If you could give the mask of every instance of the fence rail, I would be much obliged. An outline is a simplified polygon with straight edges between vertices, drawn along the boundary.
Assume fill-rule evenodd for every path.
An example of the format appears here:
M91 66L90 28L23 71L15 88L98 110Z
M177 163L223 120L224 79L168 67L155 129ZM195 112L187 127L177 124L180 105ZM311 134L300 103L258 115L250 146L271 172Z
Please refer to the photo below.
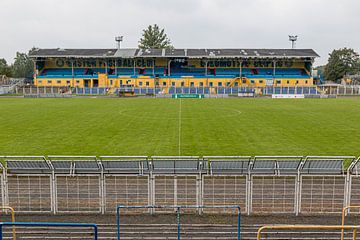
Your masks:
M148 209L152 210L159 209L176 209L177 219L177 239L180 240L181 238L181 223L180 219L181 215L181 210L186 209L199 209L199 210L211 208L214 209L233 209L237 211L237 237L236 239L240 240L241 238L241 210L240 206L233 206L227 205L223 206L219 205L215 206L203 205L205 206L193 205L180 206L162 205L155 205L133 206L126 206L121 205L117 206L117 240L121 240L120 218L121 218L120 211L122 209Z
M240 205L245 214L269 214L274 213L307 214L339 213L344 206L360 204L359 166L360 157L350 156L231 156L214 156L198 157L179 156L175 157L167 156L157 157L137 156L18 156L0 156L3 161L0 182L1 199L0 206L13 206L17 212L28 213L38 212L61 213L114 213L117 205L137 206L142 205L169 205L196 206L209 205L213 206ZM206 212L225 212L230 210L222 209L205 209Z
M325 86L321 85L317 86L286 86L282 87L278 86L256 87L250 86L222 87L163 87L158 86L154 87L119 87L115 88L99 87L90 88L84 87L85 88L73 87L63 87L51 86L53 87L26 86L20 87L15 85L10 89L12 93L27 95L43 95L49 97L54 97L58 94L65 95L69 95L73 94L78 95L102 95L117 94L120 92L131 92L137 95L154 95L161 94L159 95L174 94L193 94L218 95L236 95L248 92L254 92L259 95L286 94L319 95L325 94L326 95L360 95L360 85L347 85Z

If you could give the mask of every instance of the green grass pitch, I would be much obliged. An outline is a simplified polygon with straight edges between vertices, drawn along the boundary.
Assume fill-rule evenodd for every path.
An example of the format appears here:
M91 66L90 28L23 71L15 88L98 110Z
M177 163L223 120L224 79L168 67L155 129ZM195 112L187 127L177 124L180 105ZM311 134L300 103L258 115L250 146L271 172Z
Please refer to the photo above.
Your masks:
M1 98L0 103L0 155L180 155L339 155L360 155L360 99L181 99L119 99L97 98L61 99L31 99Z

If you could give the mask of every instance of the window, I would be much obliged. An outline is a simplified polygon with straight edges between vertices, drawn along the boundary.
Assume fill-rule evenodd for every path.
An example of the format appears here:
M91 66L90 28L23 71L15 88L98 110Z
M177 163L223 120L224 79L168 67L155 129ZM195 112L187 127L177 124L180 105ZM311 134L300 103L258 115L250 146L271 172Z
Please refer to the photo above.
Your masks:
M250 81L252 85L253 84L256 82L253 80Z
M79 84L81 82L78 80L76 80L76 84Z
M42 80L38 80L38 84L42 84Z
M149 86L149 82L147 80L146 85L147 86Z
M203 82L199 82L199 86L202 87L204 86Z
M277 84L281 84L281 80L277 80L276 82Z
M181 82L181 87L184 87L184 82Z
M166 82L163 82L163 86L166 86L167 85Z
M124 84L123 83L122 79L121 81L120 79L120 85Z
M228 82L227 81L226 86L230 86L230 82Z
M68 80L65 82L69 85L70 84L70 80Z
M263 82L263 80L258 80L260 81L258 82L262 84Z
M57 80L57 84L61 84L61 80Z
M221 87L222 86L222 82L218 82L218 87Z
M52 80L48 80L47 83L50 84L52 83Z
M194 87L194 82L190 82L190 86L193 87Z
M308 81L306 79L305 84L308 84Z
M113 80L110 80L110 85L113 85Z
M245 84L246 82L246 80L241 80L243 81L241 82Z
M297 84L300 82L297 80L296 83Z
M291 83L289 82L291 81L287 80L287 84Z
M174 88L175 86L175 82L173 82L171 83Z
M236 83L233 85L237 87L239 84L238 82L234 82Z
M213 82L210 82L209 85L211 87L213 87Z

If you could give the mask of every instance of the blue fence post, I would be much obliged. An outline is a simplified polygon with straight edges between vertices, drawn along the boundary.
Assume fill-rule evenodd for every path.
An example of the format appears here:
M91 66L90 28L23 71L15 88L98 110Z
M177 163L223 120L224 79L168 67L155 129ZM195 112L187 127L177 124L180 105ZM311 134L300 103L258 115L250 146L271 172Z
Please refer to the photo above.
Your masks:
M237 207L238 211L238 238L236 239L240 240L241 238L241 232L240 228L241 224L241 218L240 214L241 216L241 211L240 206Z
M117 239L120 240L120 210L121 206L117 206Z
M94 234L94 240L98 240L98 229L97 225L94 225L94 232L95 236Z
M178 205L177 210L177 232L178 238L176 239L180 240L181 236L180 238L180 229L181 231L180 226L180 208Z

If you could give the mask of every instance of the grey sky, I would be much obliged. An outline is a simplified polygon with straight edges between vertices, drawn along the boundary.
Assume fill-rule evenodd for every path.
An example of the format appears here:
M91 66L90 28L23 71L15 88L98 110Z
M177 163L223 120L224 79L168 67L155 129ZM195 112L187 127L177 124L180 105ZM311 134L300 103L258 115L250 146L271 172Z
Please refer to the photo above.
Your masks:
M123 48L136 48L143 28L150 24L156 23L165 28L174 46L178 48L289 48L288 34L296 34L300 36L296 48L312 48L320 54L321 58L317 60L316 65L326 63L330 51L335 48L351 47L360 52L360 18L359 14L360 6L359 0L254 0L118 0L0 0L0 57L12 62L16 51L26 51L35 46L41 48L115 48L114 35L124 35Z

